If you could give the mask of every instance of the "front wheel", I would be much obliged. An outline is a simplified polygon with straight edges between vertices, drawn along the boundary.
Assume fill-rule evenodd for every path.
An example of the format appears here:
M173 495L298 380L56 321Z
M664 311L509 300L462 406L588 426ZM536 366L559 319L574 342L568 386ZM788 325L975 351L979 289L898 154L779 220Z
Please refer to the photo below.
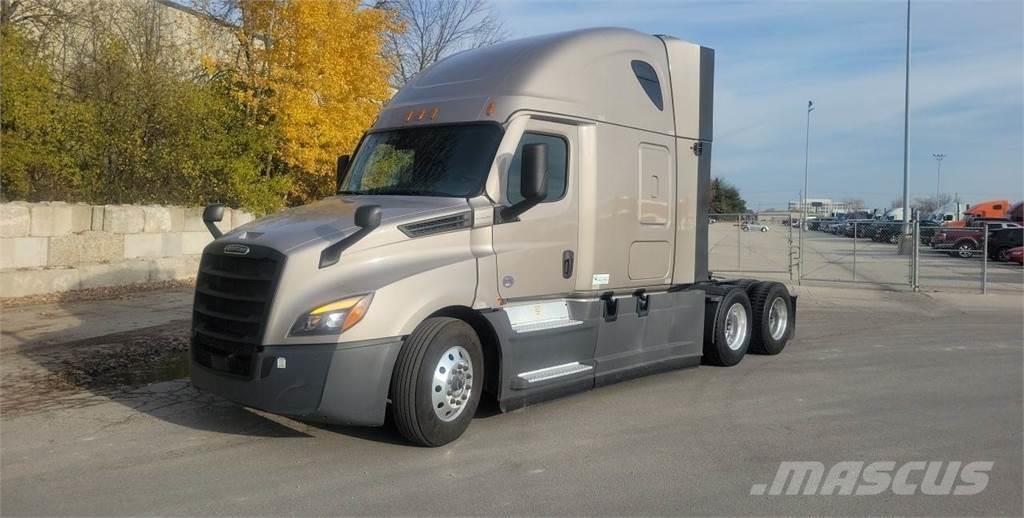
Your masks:
M435 447L446 444L460 437L469 425L477 408L483 388L484 366L481 344L477 335L470 325L458 319L443 317L432 317L420 324L408 338L399 354L391 382L392 416L398 430L407 440L416 444Z
M994 259L1001 262L1008 262L1010 259L1010 247L1000 247L994 255Z

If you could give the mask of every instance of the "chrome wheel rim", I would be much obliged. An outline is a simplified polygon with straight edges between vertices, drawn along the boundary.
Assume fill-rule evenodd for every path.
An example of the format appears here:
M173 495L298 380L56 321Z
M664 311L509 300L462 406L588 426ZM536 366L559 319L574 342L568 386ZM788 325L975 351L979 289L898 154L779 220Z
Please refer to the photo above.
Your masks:
M731 350L736 351L742 347L747 335L747 313L741 303L734 303L727 311L726 316L724 333L727 347Z
M782 339L787 331L788 323L788 307L785 301L780 297L776 297L769 308L769 332L772 339L777 341Z
M473 365L468 351L460 346L453 346L443 353L434 368L432 383L430 388L432 405L435 414L441 421L448 422L458 418L464 410L471 396L474 378Z
M958 248L958 252L961 257L966 258L970 257L971 255L971 250L969 246L967 245L962 245Z

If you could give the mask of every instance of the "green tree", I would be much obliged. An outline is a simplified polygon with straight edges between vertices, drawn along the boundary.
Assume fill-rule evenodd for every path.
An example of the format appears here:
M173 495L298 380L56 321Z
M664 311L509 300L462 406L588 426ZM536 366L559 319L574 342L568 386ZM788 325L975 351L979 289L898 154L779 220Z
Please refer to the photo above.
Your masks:
M710 191L708 212L714 214L740 214L747 212L747 206L745 201L741 196L738 189L730 183L719 178L714 178L711 183L710 187Z
M76 199L81 180L70 151L75 147L73 138L81 130L81 112L75 104L61 102L57 94L57 88L44 55L20 29L9 24L0 27L0 192L5 199L23 199L35 201L49 199Z

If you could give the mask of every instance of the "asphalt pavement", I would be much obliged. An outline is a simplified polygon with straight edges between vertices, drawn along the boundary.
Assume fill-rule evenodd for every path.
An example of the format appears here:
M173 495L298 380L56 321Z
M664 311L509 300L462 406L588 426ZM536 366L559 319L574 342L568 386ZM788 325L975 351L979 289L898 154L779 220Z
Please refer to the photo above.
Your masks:
M409 446L392 430L316 426L248 410L190 388L186 380L165 381L114 394L66 394L45 410L4 413L0 425L0 512L4 515L746 515L1022 515L1022 306L1020 296L917 294L804 287L800 291L797 336L780 356L749 356L733 368L702 367L649 376L505 414L484 408L461 440L436 450ZM888 491L876 496L751 496L752 485L770 483L782 461L818 461L828 466L840 461L893 461L994 462L985 491L973 496L900 496ZM133 318L158 330L188 310L188 293L162 298L152 319L133 312ZM74 327L45 334L53 348L63 333L81 339ZM88 310L118 320L98 302L89 302ZM2 366L16 364L18 350L7 349Z

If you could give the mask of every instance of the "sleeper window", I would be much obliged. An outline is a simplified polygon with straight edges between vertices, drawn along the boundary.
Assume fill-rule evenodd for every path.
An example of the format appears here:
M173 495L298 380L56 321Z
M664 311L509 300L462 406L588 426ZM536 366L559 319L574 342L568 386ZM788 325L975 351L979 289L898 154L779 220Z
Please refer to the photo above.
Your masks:
M650 64L644 61L636 60L632 60L631 66L634 73L641 86L651 101L659 111L663 110L663 98L659 80L656 72Z
M568 168L567 155L567 143L565 139L554 135L526 132L521 139L509 168L508 177L507 197L512 204L523 200L520 189L520 175L522 163L521 159L523 146L527 144L543 143L547 145L547 195L543 202L549 202L559 200L564 196L566 189Z

